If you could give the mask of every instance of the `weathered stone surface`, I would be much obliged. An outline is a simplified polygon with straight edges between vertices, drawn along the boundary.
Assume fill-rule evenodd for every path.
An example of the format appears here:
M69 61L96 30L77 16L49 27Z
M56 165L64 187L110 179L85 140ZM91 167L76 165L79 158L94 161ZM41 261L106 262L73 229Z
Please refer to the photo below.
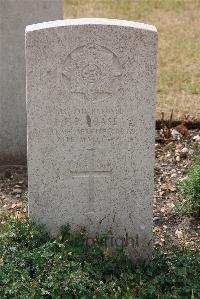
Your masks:
M0 0L0 162L1 164L12 159L17 160L25 159L26 155L26 113L25 70L25 40L24 36L25 32L25 26L35 23L51 20L62 19L62 0Z
M133 257L150 255L151 249L152 227L153 171L154 161L154 125L157 34L154 26L119 20L93 19L79 19L44 23L26 27L27 92L29 192L29 214L37 221L46 224L49 231L54 235L59 225L70 223L73 230L85 226L90 236L100 232L112 232L108 242L121 244L123 238L135 241L133 246L129 245Z

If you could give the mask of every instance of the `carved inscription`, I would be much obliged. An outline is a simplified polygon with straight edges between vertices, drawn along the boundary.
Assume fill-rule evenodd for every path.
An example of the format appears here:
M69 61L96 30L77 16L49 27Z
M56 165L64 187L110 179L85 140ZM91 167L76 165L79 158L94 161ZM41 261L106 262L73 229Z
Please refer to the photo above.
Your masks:
M75 100L79 99L84 99L84 107L75 108L75 111L66 111L64 122L62 127L69 129L72 122L74 126L65 138L66 142L74 142L75 140L81 144L88 142L91 147L89 150L88 167L81 169L75 168L75 170L70 169L70 173L72 177L82 178L86 178L88 182L88 188L89 212L95 212L95 197L100 195L95 194L95 178L101 177L103 178L110 177L113 171L107 167L102 170L96 169L95 164L95 146L96 142L101 143L105 140L109 141L109 137L104 134L113 135L113 130L117 130L117 115L121 114L120 108L103 106L103 107L94 106L93 103L107 99L118 91L122 74L122 70L120 62L115 53L103 46L95 44L89 44L74 49L66 58L62 69L63 81L68 91L70 91L71 95L76 95Z
M67 57L64 63L63 70L62 72L64 81L65 84L72 94L80 95L80 97L93 102L106 99L111 95L118 89L119 85L119 80L122 74L121 65L117 56L110 50L105 47L95 44L89 44L77 48L72 51Z

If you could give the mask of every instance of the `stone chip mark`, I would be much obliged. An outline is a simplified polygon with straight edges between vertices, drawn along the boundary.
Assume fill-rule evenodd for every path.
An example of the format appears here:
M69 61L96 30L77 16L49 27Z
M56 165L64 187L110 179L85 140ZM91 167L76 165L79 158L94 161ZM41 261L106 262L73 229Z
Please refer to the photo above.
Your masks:
M91 126L91 118L87 113L86 118L87 124L90 128Z

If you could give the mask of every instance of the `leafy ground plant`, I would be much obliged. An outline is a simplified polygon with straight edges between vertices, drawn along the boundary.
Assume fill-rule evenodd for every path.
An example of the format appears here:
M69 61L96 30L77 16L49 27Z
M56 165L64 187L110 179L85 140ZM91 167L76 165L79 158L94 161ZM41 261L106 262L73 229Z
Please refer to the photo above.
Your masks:
M195 158L195 162L193 166L190 170L187 177L182 183L180 187L181 191L182 194L185 200L183 203L181 208L185 213L190 214L197 215L195 216L200 217L200 153L198 153Z
M75 234L70 233L69 227L62 228L60 233L55 239L51 239L42 228L27 220L28 221L13 221L6 224L4 232L1 236L0 245L0 298L36 298L53 298L84 298L88 299L93 298L118 298L123 299L145 298L147 299L162 298L166 299L171 298L191 299L200 298L200 286L199 282L200 268L200 257L196 255L194 251L187 250L181 251L176 248L168 248L167 252L162 252L158 249L154 249L153 260L147 265L143 263L136 266L132 265L123 252L119 252L115 257L110 256L108 251L104 246L104 238L99 238L93 243L88 245L86 241L86 236L84 232L80 232Z

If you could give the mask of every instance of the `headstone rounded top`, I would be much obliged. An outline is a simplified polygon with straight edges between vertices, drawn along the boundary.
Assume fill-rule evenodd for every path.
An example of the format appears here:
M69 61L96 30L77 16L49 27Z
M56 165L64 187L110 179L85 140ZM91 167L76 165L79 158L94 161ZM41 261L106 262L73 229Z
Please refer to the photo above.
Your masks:
M102 25L109 26L132 27L132 28L144 30L157 32L157 30L155 26L138 22L116 19L96 18L82 18L78 19L71 19L59 20L41 23L30 25L26 27L26 32L30 32L32 31L45 29L57 27L73 26L86 25Z
M154 120L156 89L156 64L157 32L154 26L124 20L104 19L74 19L27 26L26 45L27 103L28 135L29 200L29 214L35 222L43 223L51 234L55 235L60 225L69 223L72 231L84 228L90 239L99 234L109 232L109 241L106 245L114 253L117 246L125 245L132 258L136 260L141 256L148 259L151 255L152 235L152 205L153 198L155 130Z

